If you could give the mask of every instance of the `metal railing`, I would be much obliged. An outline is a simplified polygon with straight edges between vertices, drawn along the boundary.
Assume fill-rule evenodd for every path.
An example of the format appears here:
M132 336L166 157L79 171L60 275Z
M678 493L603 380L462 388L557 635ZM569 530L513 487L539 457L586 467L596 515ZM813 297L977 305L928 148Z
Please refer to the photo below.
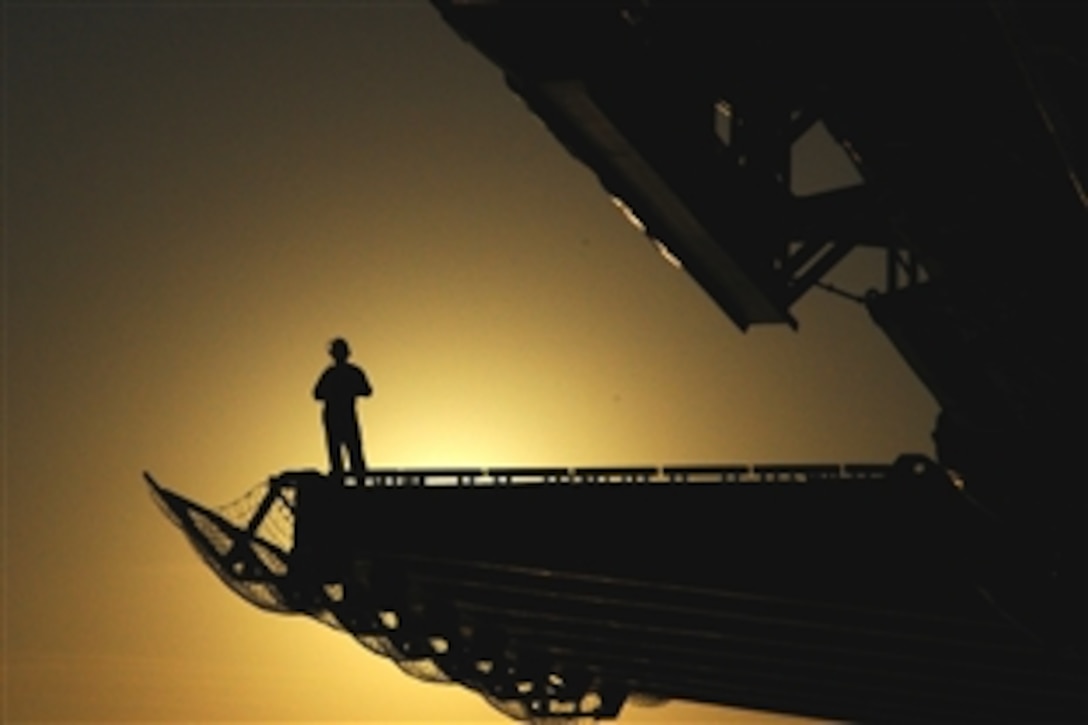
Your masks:
M368 470L364 485L374 487L427 486L496 486L530 484L580 485L613 484L694 484L698 483L763 484L793 484L836 479L841 480L873 481L887 478L892 465L884 464L710 464L656 467L644 466L601 467L508 467L480 468L464 467L411 469L407 468L383 468Z

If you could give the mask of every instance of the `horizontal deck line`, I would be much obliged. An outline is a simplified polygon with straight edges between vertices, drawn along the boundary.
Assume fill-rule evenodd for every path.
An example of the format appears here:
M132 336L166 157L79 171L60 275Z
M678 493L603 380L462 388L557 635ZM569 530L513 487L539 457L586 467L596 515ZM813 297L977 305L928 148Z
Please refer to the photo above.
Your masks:
M376 487L395 486L496 486L527 483L576 484L625 483L681 484L696 483L800 483L831 480L858 481L881 480L887 478L893 466L885 464L855 463L851 464L729 464L592 467L450 467L428 468L378 468L367 470L363 485Z

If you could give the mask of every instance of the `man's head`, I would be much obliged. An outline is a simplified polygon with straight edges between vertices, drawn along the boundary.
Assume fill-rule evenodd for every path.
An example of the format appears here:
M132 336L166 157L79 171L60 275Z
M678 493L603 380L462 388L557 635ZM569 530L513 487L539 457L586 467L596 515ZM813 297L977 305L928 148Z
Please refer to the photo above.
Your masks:
M338 362L345 362L351 353L350 347L345 339L341 338L336 338L329 343L328 352L333 359Z

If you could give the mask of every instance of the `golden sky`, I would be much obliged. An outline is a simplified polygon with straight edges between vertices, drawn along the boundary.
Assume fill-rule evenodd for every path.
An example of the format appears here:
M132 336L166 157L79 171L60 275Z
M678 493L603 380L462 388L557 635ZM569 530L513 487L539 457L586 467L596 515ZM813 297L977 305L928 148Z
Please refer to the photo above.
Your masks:
M368 459L373 466L642 465L723 462L890 462L903 451L928 453L935 405L860 306L815 290L794 309L802 329L757 328L741 334L687 275L672 268L615 209L590 172L573 160L505 87L498 71L448 29L429 5L417 1L381 3L82 5L44 2L5 4L3 599L3 717L7 720L403 720L504 722L480 697L461 688L418 683L340 633L306 618L264 614L218 583L153 505L140 478L146 468L169 488L211 505L226 503L281 469L324 466L319 411L309 395L331 336L347 336L376 390L362 408ZM676 704L625 710L620 721L753 721L755 714ZM852 259L833 279L858 293L879 282L879 258ZM818 152L806 155L799 182L816 188L844 174L836 157Z

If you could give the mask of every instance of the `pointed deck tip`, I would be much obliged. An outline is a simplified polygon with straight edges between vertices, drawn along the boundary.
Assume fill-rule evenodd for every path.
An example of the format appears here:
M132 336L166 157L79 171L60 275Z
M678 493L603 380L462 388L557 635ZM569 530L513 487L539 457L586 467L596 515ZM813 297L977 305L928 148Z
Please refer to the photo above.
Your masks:
M163 486L147 471L143 471L142 474L145 482L149 488L148 492L151 499L164 515L176 525L180 525L182 514L186 505L187 501Z
M176 497L174 493L160 484L147 470L142 472L145 483L149 486L152 497L160 502L164 502Z

